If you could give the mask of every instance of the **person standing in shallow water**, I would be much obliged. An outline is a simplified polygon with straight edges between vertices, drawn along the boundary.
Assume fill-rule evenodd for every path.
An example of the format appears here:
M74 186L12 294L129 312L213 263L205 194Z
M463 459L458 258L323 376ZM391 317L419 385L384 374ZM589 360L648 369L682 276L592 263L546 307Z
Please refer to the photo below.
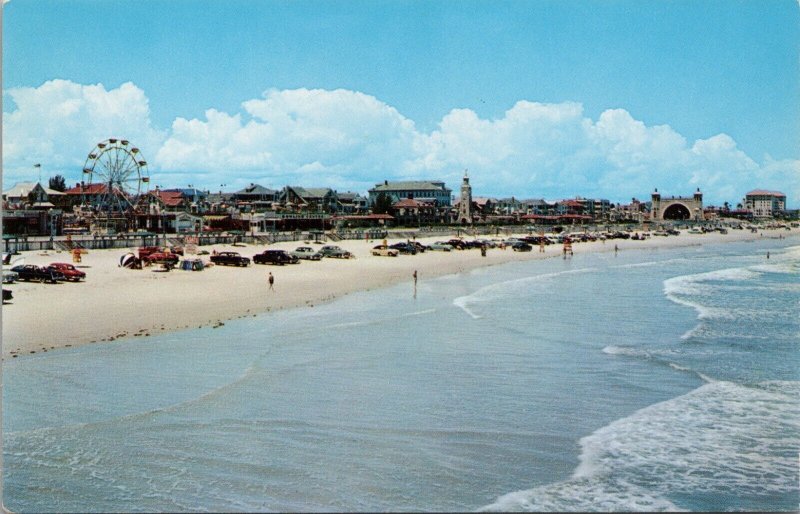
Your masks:
M269 290L274 291L274 277L270 271L268 274L268 278Z

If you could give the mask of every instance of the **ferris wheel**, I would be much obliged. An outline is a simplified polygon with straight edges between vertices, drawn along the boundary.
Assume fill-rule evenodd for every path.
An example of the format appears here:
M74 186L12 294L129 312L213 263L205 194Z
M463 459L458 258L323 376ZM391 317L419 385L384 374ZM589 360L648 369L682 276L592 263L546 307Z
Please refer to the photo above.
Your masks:
M110 138L95 145L94 149L89 153L83 168L84 180L82 184L83 204L91 207L99 213L108 214L121 214L134 211L139 198L149 190L149 179L147 163L138 148L132 146L128 140L122 139Z

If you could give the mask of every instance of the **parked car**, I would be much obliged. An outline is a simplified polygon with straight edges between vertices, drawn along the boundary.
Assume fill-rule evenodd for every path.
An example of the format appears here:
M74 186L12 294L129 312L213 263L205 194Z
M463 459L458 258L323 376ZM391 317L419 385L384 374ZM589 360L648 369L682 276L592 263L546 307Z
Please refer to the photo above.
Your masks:
M549 245L553 242L546 237L542 236L525 236L522 240L527 243L533 245L541 245L539 244Z
M146 254L146 256L142 258L141 257L142 261L151 264L163 264L169 267L175 266L179 262L180 258L178 254L170 252L163 252L159 251Z
M400 253L414 255L418 252L416 246L406 242L399 242L388 246L390 248L396 250Z
M143 260L148 256L154 253L158 253L162 251L161 247L157 246L144 246L138 248L138 259Z
M277 265L294 264L299 262L299 258L290 254L283 250L269 249L253 256L253 262L256 264L270 264Z
M449 252L454 248L450 245L445 243L437 242L430 245L429 245L428 249L432 251L442 251Z
M410 243L415 246L417 250L418 253L423 253L430 248L427 246L423 244L416 241L414 241Z
M333 245L327 245L320 248L319 252L325 257L346 258L351 258L352 254L349 252L344 250L337 246Z
M322 253L317 252L313 247L299 247L294 250L289 254L300 259L313 260L320 260L322 257Z
M399 251L390 247L386 245L377 245L371 250L372 256L383 256L398 257Z
M211 262L217 265L227 265L247 267L250 263L250 258L241 256L238 252L225 251L214 254L210 257Z
M12 268L12 270L18 274L18 279L22 281L34 281L55 283L59 280L64 280L64 276L56 270L33 265L19 265Z
M2 283L10 284L15 282L19 278L18 273L13 271L4 269L2 272Z
M459 239L451 239L445 242L455 249L462 250L468 247L467 246L466 244L463 240Z
M517 242L512 245L512 251L528 252L532 251L532 247L530 244L523 242Z
M74 265L67 263L51 263L48 267L59 271L65 278L65 280L71 281L78 282L86 278L86 273L80 270L76 269Z

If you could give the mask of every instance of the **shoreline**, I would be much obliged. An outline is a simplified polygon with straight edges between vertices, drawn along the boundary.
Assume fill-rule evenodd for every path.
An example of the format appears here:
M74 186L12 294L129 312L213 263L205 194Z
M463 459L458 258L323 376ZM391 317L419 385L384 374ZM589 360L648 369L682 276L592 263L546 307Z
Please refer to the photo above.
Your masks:
M55 285L19 282L6 287L14 291L14 299L2 308L2 355L4 359L131 337L145 337L172 331L220 326L228 321L283 309L310 308L354 292L378 289L407 281L413 287L412 272L417 271L421 280L512 262L561 257L562 245L548 245L542 254L536 246L530 254L490 248L484 258L478 250L442 252L429 251L415 256L375 257L368 252L378 241L348 240L333 243L353 253L357 258L344 260L328 258L316 262L302 261L298 265L276 266L251 264L248 268L213 266L201 272L174 270L167 273L119 268L117 262L126 249L93 250L84 256L80 266L88 275L83 283L60 283ZM769 231L764 235L741 231L697 235L683 233L679 236L653 237L643 241L625 240L599 241L573 244L574 253L612 252L616 244L620 251L685 247L708 244L797 237L800 229ZM26 264L44 265L54 262L72 262L69 252L22 252ZM267 245L214 245L204 250L235 251L249 257L264 250ZM268 248L290 250L307 244L301 241L275 243ZM268 291L267 272L275 275L275 291ZM440 236L417 239L425 245L446 237Z

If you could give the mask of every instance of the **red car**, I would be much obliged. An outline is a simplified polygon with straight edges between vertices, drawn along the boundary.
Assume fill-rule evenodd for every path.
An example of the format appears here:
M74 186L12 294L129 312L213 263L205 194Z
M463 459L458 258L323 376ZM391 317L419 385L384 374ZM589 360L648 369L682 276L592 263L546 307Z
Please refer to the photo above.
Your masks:
M154 264L164 264L172 266L176 265L179 261L179 257L178 254L170 252L154 252L141 259L142 261L147 263Z
M67 263L51 263L47 268L53 269L59 272L64 276L64 280L78 282L86 278L85 272L76 269L74 265Z

